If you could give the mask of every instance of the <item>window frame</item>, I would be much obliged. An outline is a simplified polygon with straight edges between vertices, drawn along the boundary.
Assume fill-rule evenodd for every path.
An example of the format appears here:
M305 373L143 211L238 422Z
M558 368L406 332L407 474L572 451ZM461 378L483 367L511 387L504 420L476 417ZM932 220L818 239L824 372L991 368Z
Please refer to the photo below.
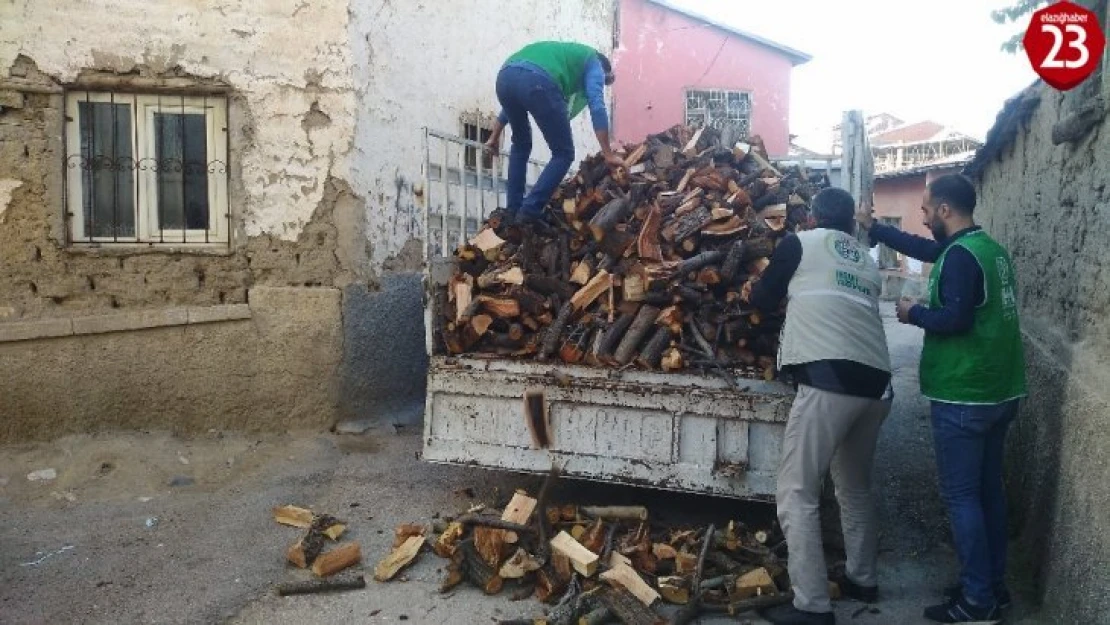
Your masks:
M486 119L479 115L472 115L461 118L461 131L460 136L464 139L484 143L493 134L493 118ZM485 174L492 171L495 163L493 154L475 147L464 146L463 165L466 172L479 172L479 158L481 158L481 171ZM474 127L476 139L469 136L469 127ZM473 162L470 161L473 154ZM485 132L486 137L482 139Z
M66 170L65 175L66 191L65 202L68 242L70 246L116 244L145 245L227 246L230 242L228 96L221 95L160 94L156 92L140 92L73 88L65 93L66 128L64 137ZM86 232L84 208L85 190L82 165L80 107L82 102L125 104L129 106L133 169L132 184L133 210L135 223L134 236L93 236ZM208 229L160 229L155 113L204 114L205 126L208 199Z
M746 126L746 132L750 135L752 128L752 119L754 111L754 92L749 89L736 89L701 87L685 87L682 92L683 102L683 121L689 126L691 113L690 98L692 93L703 93L709 96L715 93L721 93L727 105L729 94L736 94L747 101L747 111L743 115L742 119ZM712 126L712 121L709 117L709 108L702 109L705 120L705 125ZM730 124L735 123L726 118L721 122Z

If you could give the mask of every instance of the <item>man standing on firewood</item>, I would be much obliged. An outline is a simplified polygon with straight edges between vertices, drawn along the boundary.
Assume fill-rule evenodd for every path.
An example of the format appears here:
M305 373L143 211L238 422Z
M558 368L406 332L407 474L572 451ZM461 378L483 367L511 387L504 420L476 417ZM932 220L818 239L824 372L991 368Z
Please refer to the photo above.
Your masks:
M513 129L508 170L506 212L511 224L536 223L542 219L545 206L573 163L575 152L570 122L588 105L594 130L606 162L612 167L623 166L623 160L612 151L609 136L609 122L603 95L604 87L613 83L615 79L609 59L599 51L587 45L571 42L541 41L526 46L509 57L498 73L496 84L497 97L502 107L486 145L491 150L499 149L502 131L507 124ZM528 195L524 195L528 162L532 147L532 131L529 115L534 118L551 151L551 157Z
M925 303L903 298L897 304L898 320L925 329L919 376L922 395L930 400L935 452L941 494L947 506L960 568L959 583L943 591L948 601L924 609L925 618L943 623L996 620L1010 601L1005 582L1007 547L1006 501L1003 483L1003 453L1006 430L1017 414L1019 401L1027 394L1017 302L1015 270L1008 252L973 222L976 194L973 183L959 174L938 177L927 186L920 209L934 240L905 233L891 226L874 223L870 205L862 205L856 219L869 233L871 246L879 243L924 262L933 263Z
M793 376L798 388L786 427L778 476L777 509L789 552L788 571L794 593L793 603L766 610L764 616L775 624L824 625L835 622L828 590L828 575L820 530L819 503L824 478L830 469L840 509L847 558L846 575L837 580L843 595L867 602L876 600L878 531L871 489L872 464L880 429L890 409L891 367L886 337L879 309L880 273L868 250L853 237L855 205L852 195L840 188L820 190L811 203L817 228L787 235L780 241L759 280L745 285L742 297L764 312L776 313L785 297L787 305L778 358L779 367Z

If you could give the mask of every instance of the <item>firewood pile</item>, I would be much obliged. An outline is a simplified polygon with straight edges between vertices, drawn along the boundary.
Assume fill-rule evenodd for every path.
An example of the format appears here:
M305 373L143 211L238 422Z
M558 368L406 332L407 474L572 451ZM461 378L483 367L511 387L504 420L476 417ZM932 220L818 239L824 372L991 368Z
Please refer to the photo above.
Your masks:
M565 625L613 623L652 625L659 623L688 623L705 613L738 614L787 602L793 597L781 552L782 535L732 522L724 527L708 526L704 528L669 526L652 521L645 507L556 505L545 504L546 485L537 499L519 490L501 511L478 506L457 517L437 520L430 529L422 525L402 525L396 529L392 552L377 565L374 578L382 583L393 579L427 550L447 563L440 591L444 593L465 585L489 595L509 594L515 601L534 597L545 605L545 617L520 621L502 621L502 625Z
M455 250L453 276L436 295L442 315L436 320L437 341L449 354L532 359L670 372L696 368L772 377L782 314L760 314L742 296L767 265L777 242L789 232L809 226L808 202L819 189L829 186L827 176L798 167L782 168L772 164L758 135L731 146L721 145L720 134L712 128L695 129L680 125L653 136L625 152L625 167L610 168L599 153L584 159L576 175L559 187L547 208L550 223L537 227L508 226L496 210L472 239Z

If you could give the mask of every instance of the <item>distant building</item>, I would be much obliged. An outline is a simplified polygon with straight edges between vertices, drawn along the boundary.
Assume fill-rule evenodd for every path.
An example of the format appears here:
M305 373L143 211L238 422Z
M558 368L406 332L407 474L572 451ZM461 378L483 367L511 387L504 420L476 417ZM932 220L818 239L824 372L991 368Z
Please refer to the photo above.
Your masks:
M614 139L631 144L680 123L728 128L739 138L751 133L761 136L770 155L787 155L790 145L789 125L791 69L812 59L806 54L662 0L621 0L613 62L617 78L613 86Z

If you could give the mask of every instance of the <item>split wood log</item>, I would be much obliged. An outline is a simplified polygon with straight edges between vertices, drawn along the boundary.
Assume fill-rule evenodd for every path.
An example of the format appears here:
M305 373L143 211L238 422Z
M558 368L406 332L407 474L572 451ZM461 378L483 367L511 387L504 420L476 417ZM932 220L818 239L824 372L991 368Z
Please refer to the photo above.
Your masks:
M526 391L524 395L524 416L534 447L540 449L547 449L551 443L549 416L545 393L542 389Z
M622 587L630 592L646 606L650 606L660 598L660 594L645 582L641 576L629 565L618 565L602 573L599 577L614 586Z
M660 206L655 202L645 219L638 238L638 254L641 259L658 261L662 261L662 252L659 241L662 222L662 216Z
M573 301L568 301L560 310L558 314L549 326L541 344L540 356L544 360L554 353L559 344L559 339L571 316L576 310Z
M503 587L503 579L498 575L498 571L486 563L478 553L473 540L468 539L461 542L456 552L455 558L459 560L457 566L469 581L488 595L498 594Z
M584 547L565 531L561 531L556 537L552 539L550 544L553 552L566 556L570 561L575 571L587 578L593 576L598 567L599 556Z
M309 528L312 524L314 515L310 510L291 505L273 508L273 512L274 520L278 523L294 527L303 528Z
M375 580L382 582L390 580L401 570L407 566L416 558L425 542L425 536L410 536L402 545L395 549L375 567Z
M613 614L607 607L601 606L580 617L578 621L578 625L604 625L612 620Z
M610 288L612 284L611 275L607 270L600 269L590 281L570 298L570 303L574 309L579 311L587 307Z

